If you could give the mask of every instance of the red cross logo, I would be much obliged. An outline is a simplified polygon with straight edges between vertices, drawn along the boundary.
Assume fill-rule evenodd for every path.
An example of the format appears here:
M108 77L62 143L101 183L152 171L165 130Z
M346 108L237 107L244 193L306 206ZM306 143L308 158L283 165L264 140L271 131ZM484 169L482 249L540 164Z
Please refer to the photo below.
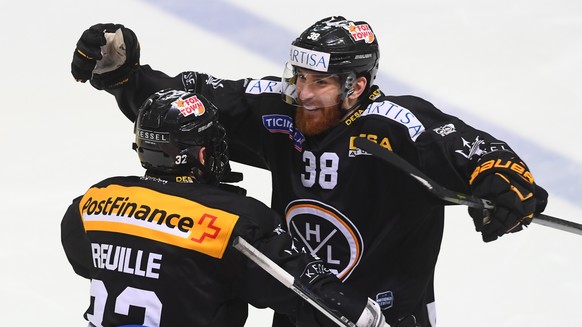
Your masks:
M195 232L199 232L196 234L202 234L198 237L191 237L191 240L195 242L202 243L205 238L208 237L214 239L216 238L221 230L219 227L214 226L214 222L218 218L209 214L205 214L198 220L197 224L201 227L192 229L192 235ZM204 226L203 224L205 220L209 220Z

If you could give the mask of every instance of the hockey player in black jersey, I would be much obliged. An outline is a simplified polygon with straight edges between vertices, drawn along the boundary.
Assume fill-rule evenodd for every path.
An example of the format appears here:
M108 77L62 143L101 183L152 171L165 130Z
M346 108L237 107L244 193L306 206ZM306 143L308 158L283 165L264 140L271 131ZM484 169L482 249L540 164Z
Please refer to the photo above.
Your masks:
M284 215L285 228L315 254L346 284L358 288L379 303L388 322L392 324L402 317L413 314L423 327L436 326L433 284L434 271L443 235L444 203L434 198L414 180L354 146L353 139L363 136L394 152L447 188L492 200L497 205L494 211L469 211L484 241L490 242L506 234L519 231L529 224L534 215L544 211L548 194L536 184L527 166L507 143L485 132L468 125L458 118L441 112L432 104L418 97L387 95L374 83L380 58L377 37L367 22L350 20L337 16L323 19L310 26L292 44L284 76L227 80L190 70L172 77L139 62L139 44L134 32L122 25L97 24L85 31L77 43L71 67L73 76L79 81L90 80L91 84L114 95L123 113L131 120L135 120L139 103L153 92L168 87L196 91L214 101L220 107L220 119L231 138L232 160L270 170L272 177L272 208ZM284 319L277 315L273 326L286 326ZM104 52L108 59L104 60L99 46L112 50Z
M321 260L293 242L287 233L278 226L277 214L259 201L234 192L237 188L219 183L228 169L228 155L224 128L217 122L217 109L203 97L183 91L164 90L147 99L136 121L134 146L143 167L147 169L145 176L112 177L95 184L83 195L75 199L64 216L61 226L62 243L66 254L76 273L90 280L90 305L85 314L90 326L113 326L142 324L149 327L166 326L243 326L247 317L247 302L259 308L268 307L297 318L297 326L338 326L328 318L317 312L305 301L266 273L231 246L236 237L243 238L299 279L331 309L360 326L386 327L379 306L365 296L349 290L323 264Z

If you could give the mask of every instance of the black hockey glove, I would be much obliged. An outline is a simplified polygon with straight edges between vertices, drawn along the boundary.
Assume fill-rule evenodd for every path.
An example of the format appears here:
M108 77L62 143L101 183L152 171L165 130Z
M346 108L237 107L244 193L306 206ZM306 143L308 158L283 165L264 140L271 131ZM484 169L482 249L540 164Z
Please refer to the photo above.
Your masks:
M479 165L472 174L470 184L474 195L492 201L495 206L495 210L484 210L469 208L469 213L473 219L476 230L482 234L483 241L490 242L507 233L518 232L531 223L533 217L543 211L547 203L548 194L544 189L536 185L532 176L527 167L517 156L509 152L502 157L491 154L482 158Z
M71 72L76 81L83 82L90 80L92 85L98 89L110 89L121 86L126 83L133 69L139 67L140 48L138 40L134 32L120 24L97 24L84 31L77 43L73 56L71 67Z

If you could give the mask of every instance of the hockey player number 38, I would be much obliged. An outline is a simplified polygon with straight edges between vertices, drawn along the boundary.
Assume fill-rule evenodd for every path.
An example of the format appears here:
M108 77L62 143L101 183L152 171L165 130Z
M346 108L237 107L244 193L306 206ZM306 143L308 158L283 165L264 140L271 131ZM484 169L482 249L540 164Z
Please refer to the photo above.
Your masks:
M302 174L301 179L303 186L308 187L313 187L317 181L321 188L326 189L334 189L337 183L337 174L339 163L339 158L337 154L332 152L324 152L321 156L319 162L320 170L318 175L316 155L309 151L303 151L303 161L306 165L304 174Z
M144 308L145 314L143 325L151 327L159 327L162 309L162 304L155 292L131 287L126 287L115 299L115 313L122 315L128 315L130 306ZM105 306L108 299L108 293L104 283L102 281L93 279L91 282L90 296L94 297L94 306L93 314L87 314L88 320L94 325L99 327L102 326Z

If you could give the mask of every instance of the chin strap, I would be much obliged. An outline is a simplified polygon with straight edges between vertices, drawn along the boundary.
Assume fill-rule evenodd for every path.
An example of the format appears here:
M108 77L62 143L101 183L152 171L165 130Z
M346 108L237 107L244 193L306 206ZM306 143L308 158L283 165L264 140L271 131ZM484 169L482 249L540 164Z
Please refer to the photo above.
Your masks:
M340 106L339 108L340 114L340 122L344 120L348 117L357 109L358 109L363 101L362 100L361 101L362 97L360 97L353 106L350 107L345 109ZM343 117L342 115L343 113Z
M365 102L365 99L369 99L373 85L371 87L366 89L358 98L354 104L350 107L348 108L344 108L341 106L339 107L340 113L341 121L345 120L348 117ZM346 98L354 92L353 88L351 88L347 93Z

